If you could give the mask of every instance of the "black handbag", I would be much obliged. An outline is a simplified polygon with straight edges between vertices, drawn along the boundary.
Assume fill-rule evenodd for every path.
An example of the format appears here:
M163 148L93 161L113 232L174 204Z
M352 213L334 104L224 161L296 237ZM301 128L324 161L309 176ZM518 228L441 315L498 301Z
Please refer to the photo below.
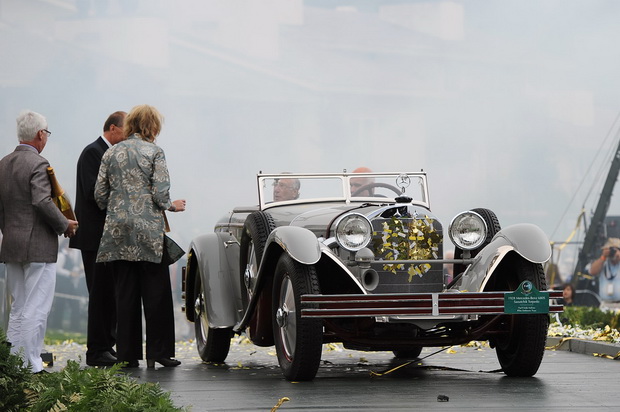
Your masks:
M185 252L176 242L166 235L164 233L164 248L163 252L162 263L166 265L170 265L179 260L185 253Z
M169 265L173 264L181 258L185 253L185 252L177 243L164 233L164 240L163 251L162 264ZM170 232L170 228L165 211L163 212L164 224L164 229L165 233Z

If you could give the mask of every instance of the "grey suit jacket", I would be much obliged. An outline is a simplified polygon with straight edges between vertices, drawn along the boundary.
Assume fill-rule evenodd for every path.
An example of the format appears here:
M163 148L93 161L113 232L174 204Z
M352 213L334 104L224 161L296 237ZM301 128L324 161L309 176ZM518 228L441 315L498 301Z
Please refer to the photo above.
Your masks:
M51 185L46 169L49 165L48 161L37 153L35 148L24 145L19 145L14 152L0 160L0 230L4 233L0 250L0 261L4 262L21 263L33 262L48 263L56 262L58 250L58 235L64 233L68 226L68 221L59 210L51 198Z

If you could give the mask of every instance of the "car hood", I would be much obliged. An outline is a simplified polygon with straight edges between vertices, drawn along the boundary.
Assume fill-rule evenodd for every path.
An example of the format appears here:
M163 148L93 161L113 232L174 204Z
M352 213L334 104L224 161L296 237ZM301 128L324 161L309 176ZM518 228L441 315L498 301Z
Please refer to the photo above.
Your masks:
M357 203L351 204L336 203L330 204L323 204L319 206L316 204L296 205L286 206L268 209L268 211L274 219L276 226L283 226L287 225L303 227L314 232L317 237L322 236L326 236L326 229L330 226L341 216L347 213L354 211L364 214L370 214L382 206Z

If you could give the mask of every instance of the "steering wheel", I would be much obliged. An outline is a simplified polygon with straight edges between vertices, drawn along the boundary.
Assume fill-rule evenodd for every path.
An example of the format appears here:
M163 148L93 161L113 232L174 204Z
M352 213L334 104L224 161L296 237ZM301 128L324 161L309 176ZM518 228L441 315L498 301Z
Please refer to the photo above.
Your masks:
M398 197L402 194L400 190L392 185L385 183L380 183L382 182L376 183L377 182L373 183L369 183L358 188L351 196L354 197L358 196L361 192L374 188L379 187L386 188L392 190Z

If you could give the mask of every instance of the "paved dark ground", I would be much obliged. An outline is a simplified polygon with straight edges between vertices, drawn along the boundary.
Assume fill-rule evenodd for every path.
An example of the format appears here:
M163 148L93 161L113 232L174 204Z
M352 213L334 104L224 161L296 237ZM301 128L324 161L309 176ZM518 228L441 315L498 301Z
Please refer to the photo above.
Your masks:
M282 379L273 348L259 348L247 343L235 342L225 364L209 365L201 362L191 341L177 343L177 357L184 363L176 368L147 369L144 362L130 373L141 381L159 382L162 388L169 391L176 406L190 406L192 411L269 411L284 397L290 398L279 407L278 412L293 411L455 410L460 411L512 411L535 410L558 411L620 411L620 401L616 395L620 377L620 362L592 354L606 352L615 355L620 349L618 345L601 345L580 341L569 341L561 345L561 350L548 350L537 375L532 378L509 378L500 372L494 350L487 347L456 347L400 368L383 376L372 376L399 366L405 362L395 360L389 352L365 352L344 350L338 345L325 345L321 367L314 381L294 383ZM48 348L55 351L56 361L52 369L58 370L84 348L80 344ZM425 348L422 357L434 352L438 348ZM558 344L558 338L549 343Z

